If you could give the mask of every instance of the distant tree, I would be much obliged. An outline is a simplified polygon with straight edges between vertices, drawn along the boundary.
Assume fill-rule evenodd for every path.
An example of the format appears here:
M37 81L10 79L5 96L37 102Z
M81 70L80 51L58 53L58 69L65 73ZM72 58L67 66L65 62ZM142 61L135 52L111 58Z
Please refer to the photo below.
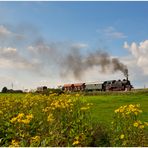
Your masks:
M3 87L2 92L2 93L6 93L8 91L7 87Z

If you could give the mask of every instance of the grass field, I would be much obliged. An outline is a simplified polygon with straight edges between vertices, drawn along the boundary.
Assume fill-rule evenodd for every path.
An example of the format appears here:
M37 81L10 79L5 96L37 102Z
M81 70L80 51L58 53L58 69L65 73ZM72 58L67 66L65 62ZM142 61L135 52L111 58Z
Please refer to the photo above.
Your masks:
M85 98L88 102L93 103L93 106L91 110L92 112L92 118L94 121L95 122L101 122L105 124L110 124L111 121L113 117L114 111L116 109L120 106L122 105L135 104L140 104L141 108L143 111L143 112L140 117L142 121L148 121L148 91L138 91L136 92L131 92L125 93L127 92L119 93L102 93L92 96L85 96Z

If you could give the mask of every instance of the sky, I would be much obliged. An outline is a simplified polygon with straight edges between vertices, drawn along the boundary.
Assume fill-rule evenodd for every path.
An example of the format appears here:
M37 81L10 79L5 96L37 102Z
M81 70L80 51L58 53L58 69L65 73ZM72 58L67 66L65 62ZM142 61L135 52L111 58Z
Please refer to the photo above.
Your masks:
M55 87L66 83L89 82L101 82L106 80L121 79L125 78L123 70L115 68L112 61L114 58L118 59L118 63L125 68L125 66L128 70L129 79L135 88L139 88L148 87L148 23L148 1L139 2L141 1L113 1L115 2L107 1L74 1L30 1L4 2L0 1L0 90L5 86L9 89L11 89L13 83L13 89L33 89L39 86ZM102 66L102 55L105 55L109 63L103 64Z

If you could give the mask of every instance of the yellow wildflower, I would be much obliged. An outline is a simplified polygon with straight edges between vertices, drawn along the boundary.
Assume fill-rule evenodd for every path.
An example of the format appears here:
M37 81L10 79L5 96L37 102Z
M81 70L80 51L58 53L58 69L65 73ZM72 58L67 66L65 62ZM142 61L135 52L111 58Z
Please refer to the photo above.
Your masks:
M134 122L133 126L136 127L138 127L139 123L138 125L138 122Z
M11 119L10 122L13 123L17 120L17 117L15 117Z
M21 119L17 119L17 122L21 123L23 121Z
M19 147L19 142L15 140L12 140L11 143L12 144L8 147Z
M29 119L25 119L20 121L25 124L29 124L30 122L30 120Z
M30 142L33 143L41 141L40 140L40 136L35 136L33 137L32 137Z
M18 118L22 118L24 115L24 113L19 113L17 117Z
M124 109L122 107L119 111L122 113L123 111L124 113Z
M46 107L44 110L44 112L47 112L51 109L53 108L51 107Z
M118 113L119 111L119 109L117 109L113 112Z
M76 145L80 143L77 139L76 141L73 142L73 145Z
M49 114L47 118L47 121L50 122L54 121L53 115L51 114Z
M132 103L131 105L130 103L129 108L134 108L135 107Z
M139 128L142 129L144 128L144 125L140 125Z
M124 139L124 134L121 134L120 137L120 139Z
M26 114L26 118L30 120L31 119L33 118L33 115L31 114L27 115Z
M55 108L59 108L60 106L58 101L54 103Z

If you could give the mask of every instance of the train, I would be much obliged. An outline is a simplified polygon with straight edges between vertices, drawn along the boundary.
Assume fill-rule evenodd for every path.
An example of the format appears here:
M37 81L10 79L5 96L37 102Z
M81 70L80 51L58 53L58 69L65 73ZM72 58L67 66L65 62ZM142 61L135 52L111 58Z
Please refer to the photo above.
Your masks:
M99 82L83 83L77 83L69 84L65 84L62 86L62 90L65 92L70 92L85 91L130 91L133 87L128 79L124 79L122 80L114 80L104 81L99 83Z

